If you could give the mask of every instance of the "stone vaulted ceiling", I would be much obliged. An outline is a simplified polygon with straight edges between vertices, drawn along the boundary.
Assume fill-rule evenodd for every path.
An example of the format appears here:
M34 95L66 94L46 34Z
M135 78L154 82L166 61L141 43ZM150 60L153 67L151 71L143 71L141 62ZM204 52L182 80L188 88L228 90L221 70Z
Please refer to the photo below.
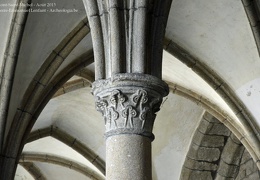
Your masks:
M170 86L170 93L164 100L154 126L155 139L152 144L153 180L192 179L259 179L260 157L260 60L259 56L260 50L260 0L173 0L171 6L164 39L162 78ZM1 104L0 115L0 143L1 157L10 157L10 164L15 163L15 154L21 151L21 156L17 157L18 165L15 174L15 179L58 179L105 179L105 142L103 134L105 129L102 117L95 109L93 96L91 90L95 75L93 48L91 34L95 30L90 28L82 0L54 0L50 1L36 0L1 0L0 5L0 91ZM29 8L28 4L32 3L34 12L25 11ZM13 171L3 167L2 171ZM13 11L17 7L21 12ZM24 4L24 6L14 6L18 4ZM35 12L39 9L44 12Z

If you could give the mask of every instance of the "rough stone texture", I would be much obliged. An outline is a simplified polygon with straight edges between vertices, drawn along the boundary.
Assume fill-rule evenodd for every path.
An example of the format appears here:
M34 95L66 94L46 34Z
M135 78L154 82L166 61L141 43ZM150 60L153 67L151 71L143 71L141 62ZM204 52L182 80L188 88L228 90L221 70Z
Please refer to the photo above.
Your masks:
M231 132L230 131L229 129L225 127L225 125L221 123L222 124L216 123L214 123L212 128L211 128L209 132L208 130L208 134L212 135L216 135L229 136Z
M230 131L229 129L225 127L225 125L221 123L213 116L208 113L206 113L203 117L203 118L199 127L200 132L204 133L205 134L214 135L229 136L231 132Z
M229 180L250 178L255 179L259 179L259 173L257 167L249 153L245 149L241 143L223 124L216 120L213 116L208 113L205 113L193 137L192 144L190 145L190 149L188 153L182 169L181 179L210 179L210 178L218 180ZM208 172L212 173L210 177L205 177Z
M209 121L207 122L216 123L220 124L222 122L219 121L213 116L209 113L205 113L203 117L203 119Z
M238 138L232 133L230 136L230 138L235 144L242 145L242 144Z
M187 157L201 161L205 161L210 162L216 161L218 160L220 156L220 152L218 148L211 148L201 147L195 144L191 144L190 149L190 150L187 155Z
M106 152L106 158L107 162L106 166L107 168L106 175L106 179L121 180L152 180L151 169L151 140L146 137L138 135L117 135L115 136L108 137L106 143L107 147Z
M207 131L209 127L210 124L211 126L211 124L208 120L202 119L200 123L198 129L199 127L200 132L205 134Z
M241 164L245 164L247 161L252 160L252 158L248 151L246 150L245 150L242 157L241 162Z
M238 172L238 166L233 165L229 164L224 163L226 162L221 161L219 165L218 173L219 175L224 177L235 178Z
M247 150L245 150L242 157L241 162L239 169L238 176L237 174L236 180L259 180L260 178L260 172L257 167L255 163L250 155Z
M217 174L217 178L216 176L215 180L234 180L234 178L233 178L222 176L219 174Z
M193 170L186 168L185 169L184 167L183 172L181 175L180 180L188 180L186 179L193 180L211 180L213 179L211 175L211 172L209 171L199 171Z
M230 133L228 129L218 121L214 117L208 113L205 113L193 137L192 143L183 166L181 178L186 180L187 179L213 179L217 171L218 167L218 163L220 159L221 153L223 149L225 144L225 140ZM188 171L184 169L191 169Z
M152 132L154 121L156 116L156 112L159 111L162 100L162 98L168 94L168 87L166 83L155 77L149 75L128 73L120 74L113 75L111 79L95 81L93 84L93 93L96 99L96 109L101 112L105 120L106 132L106 137L116 134L141 134L148 137L152 139L154 138Z
M223 153L221 157L221 158L224 162L238 166L240 163L242 155L244 151L244 148L241 143L240 145L234 143L231 139L230 137L227 142L223 151Z
M205 113L199 125L197 130L194 135L191 146L186 158L182 171L181 178L182 180L191 179L201 179L230 180L247 180L259 180L260 178L259 171L255 163L252 158L248 152L236 136L229 131L223 124L219 122L212 116L208 113ZM207 176L210 172L212 176Z
M244 147L233 134L231 134L226 143L221 155L221 159L219 163L219 166L218 171L216 177L216 179L221 179L222 177L231 178L235 178L237 175L239 171L239 165L241 161L242 156L245 148Z
M187 158L184 166L187 168L196 170L207 171L216 171L218 167L216 164L212 163L205 162L201 161L194 160L189 158Z
M133 180L148 180L152 179L151 172L151 142L154 138L152 131L156 113L160 108L162 102L162 98L169 93L168 85L158 78L150 75L129 73L122 73L118 74L113 74L111 78L104 80L98 80L93 83L93 93L96 99L96 109L101 112L105 120L106 134L107 139L106 144L106 178L113 180Z
M215 147L220 147L224 146L224 136L208 135L204 134L199 131L197 131L194 136L193 141L194 144L195 142L198 146L200 143L200 146L206 147L210 147L214 148Z

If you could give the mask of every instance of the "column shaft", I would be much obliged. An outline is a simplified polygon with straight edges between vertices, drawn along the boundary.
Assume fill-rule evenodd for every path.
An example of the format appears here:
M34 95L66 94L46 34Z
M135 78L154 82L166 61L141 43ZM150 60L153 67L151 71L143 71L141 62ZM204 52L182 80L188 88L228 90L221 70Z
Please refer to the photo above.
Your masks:
M120 134L122 135L110 136L106 141L106 147L107 145L106 154L106 179L111 180L152 180L151 165L151 140L148 138L143 136L132 134Z

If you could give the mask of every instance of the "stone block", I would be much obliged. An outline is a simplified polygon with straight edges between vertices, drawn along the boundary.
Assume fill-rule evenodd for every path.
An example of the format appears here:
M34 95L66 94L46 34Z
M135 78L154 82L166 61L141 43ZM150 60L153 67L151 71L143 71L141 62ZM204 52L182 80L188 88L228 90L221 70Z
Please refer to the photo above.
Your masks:
M218 135L229 136L231 132L224 124L220 123L214 123L212 128L206 132L208 133L206 134L214 135Z
M224 141L224 136L213 136L205 135L202 140L201 145L201 146L208 147L223 147L224 145L225 139Z
M235 143L238 144L242 144L238 138L232 133L230 136L231 140Z
M224 136L220 136L210 135L202 134L201 132L197 131L196 132L193 138L193 142L198 145L205 147L223 147L224 145L225 139L224 141Z
M245 168L246 172L246 176L248 176L256 172L257 170L257 168L253 160L248 160L250 161L247 161L245 165L246 169Z
M216 180L234 180L234 178L231 178L225 177L219 174L218 173L215 179Z
M238 173L239 169L239 167L234 165L228 164L222 161L221 161L219 165L218 174L219 174L224 177L230 177L235 178Z
M213 117L210 113L206 112L203 116L203 119L208 120L206 121L211 122L211 120Z
M255 172L251 174L243 179L244 180L259 180L260 178L259 172Z
M240 169L238 174L236 178L236 180L241 180L244 179L246 177L246 168L245 168L245 165L240 166ZM243 166L243 167L242 167Z
M186 160L184 166L189 168L192 169L199 170L212 171L216 171L218 167L218 165L216 164L205 162L201 161L197 161L189 158L186 158Z
M245 150L242 157L241 164L243 164L250 160L251 158L252 160L252 158L248 151L245 149Z
M180 180L211 180L213 179L210 171L198 171L189 169L184 167L182 170L182 171L181 175Z
M229 164L239 165L242 157L242 155L244 151L244 147L241 145L239 145L235 143L229 138L228 141L225 146L222 153L221 158L223 161Z
M211 162L216 161L220 158L220 150L217 148L211 148L201 147L195 144L191 144L190 149L187 155L189 157L192 159L203 161Z
M192 171L192 173L190 175L189 180L213 180L212 176L210 171Z
M204 119L202 119L199 125L198 130L203 133L205 134L207 131L209 126L212 126L213 124Z

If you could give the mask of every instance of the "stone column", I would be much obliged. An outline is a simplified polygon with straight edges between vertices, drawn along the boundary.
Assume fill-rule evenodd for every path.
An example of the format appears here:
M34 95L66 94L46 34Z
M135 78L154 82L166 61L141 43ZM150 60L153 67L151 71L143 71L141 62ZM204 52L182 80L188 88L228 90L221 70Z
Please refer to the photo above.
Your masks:
M153 76L144 74L123 73L121 74L117 74L108 79L95 81L93 85L93 93L96 98L96 109L102 113L105 121L106 130L105 135L107 139L106 142L106 176L107 180L134 180L132 179L148 180L152 179L151 172L151 143L154 138L152 131L156 114L159 110L162 100L162 98L168 94L168 86L161 80Z
M96 109L101 112L105 121L106 130L105 134L106 138L106 180L151 180L151 143L154 138L152 131L156 114L159 110L163 97L168 94L168 86L161 79L163 42L165 29L167 22L168 15L171 4L171 0L83 0L87 14L91 31L95 61L95 81L93 84L93 94L96 100Z
M109 137L106 142L107 146L106 155L107 166L106 167L106 179L113 180L111 179L118 180L122 179L129 180L152 180L151 165L151 140L148 138L143 136L132 134L133 135L125 134L121 134L123 135L113 136Z

